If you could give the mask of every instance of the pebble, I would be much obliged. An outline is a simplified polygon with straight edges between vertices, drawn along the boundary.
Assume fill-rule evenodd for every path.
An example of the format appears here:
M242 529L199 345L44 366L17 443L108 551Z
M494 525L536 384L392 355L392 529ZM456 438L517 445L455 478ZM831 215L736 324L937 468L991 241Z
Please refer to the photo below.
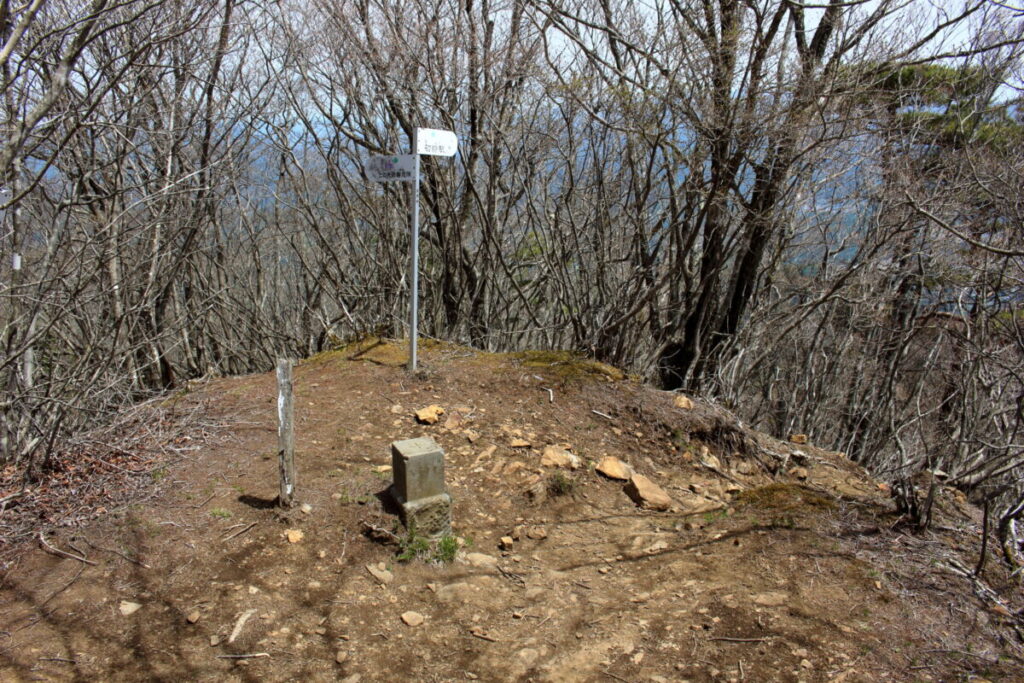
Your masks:
M423 624L425 620L423 615L414 611L407 611L400 616L402 620L407 626L415 627Z
M780 606L786 603L789 597L786 593L780 592L767 592L753 596L753 600L755 604L763 606Z
M119 611L124 616L128 616L134 613L140 609L142 605L138 603L125 600L122 600L119 605Z
M470 553L465 556L466 561L472 566L477 567L495 568L497 565L497 558L481 553Z
M394 579L393 573L385 568L369 564L365 566L367 570L381 585L388 585Z

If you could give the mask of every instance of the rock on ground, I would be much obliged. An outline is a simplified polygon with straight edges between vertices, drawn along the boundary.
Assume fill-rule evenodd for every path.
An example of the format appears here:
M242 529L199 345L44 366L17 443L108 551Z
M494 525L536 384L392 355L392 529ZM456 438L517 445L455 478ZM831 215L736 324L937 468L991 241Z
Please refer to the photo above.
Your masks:
M606 456L597 464L596 471L601 474L612 479L626 481L630 479L632 475L632 468L618 458L613 456Z
M672 507L673 501L664 490L645 476L634 473L625 487L625 491L634 502L643 507L655 510L667 510Z

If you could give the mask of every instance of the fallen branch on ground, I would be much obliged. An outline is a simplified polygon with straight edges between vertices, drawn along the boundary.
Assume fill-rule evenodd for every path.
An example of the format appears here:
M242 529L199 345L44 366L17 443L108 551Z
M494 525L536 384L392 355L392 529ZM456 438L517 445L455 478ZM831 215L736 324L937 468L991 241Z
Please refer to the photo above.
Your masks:
M97 567L97 563L84 557L63 551L53 546L46 542L41 531L38 534L38 538L44 549L52 553L65 558L72 559Z

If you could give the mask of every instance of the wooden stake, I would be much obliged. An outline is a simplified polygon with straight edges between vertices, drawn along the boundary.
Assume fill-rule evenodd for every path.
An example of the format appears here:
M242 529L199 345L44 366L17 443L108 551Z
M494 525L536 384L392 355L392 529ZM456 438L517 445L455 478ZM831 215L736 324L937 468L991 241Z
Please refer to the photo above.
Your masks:
M278 395L278 410L279 460L280 482L279 503L281 507L290 508L294 505L296 476L294 461L294 417L292 371L292 361L288 359L279 359L277 369Z

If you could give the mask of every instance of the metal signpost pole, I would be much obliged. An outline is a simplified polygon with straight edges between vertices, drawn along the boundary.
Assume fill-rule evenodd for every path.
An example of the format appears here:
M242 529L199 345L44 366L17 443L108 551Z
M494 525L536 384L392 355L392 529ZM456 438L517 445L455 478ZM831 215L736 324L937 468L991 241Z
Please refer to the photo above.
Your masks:
M419 232L418 228L419 218L420 157L418 150L418 127L413 131L411 152L414 158L414 166L412 187L410 228L411 232L411 259L410 276L411 288L409 358L409 372L415 372L417 368L418 307L418 274Z
M408 155L374 155L369 158L364 168L369 180L379 182L412 181L410 204L410 289L409 372L415 372L417 367L418 319L419 229L420 154L451 157L457 153L458 141L453 131L415 128L412 134L412 153Z

